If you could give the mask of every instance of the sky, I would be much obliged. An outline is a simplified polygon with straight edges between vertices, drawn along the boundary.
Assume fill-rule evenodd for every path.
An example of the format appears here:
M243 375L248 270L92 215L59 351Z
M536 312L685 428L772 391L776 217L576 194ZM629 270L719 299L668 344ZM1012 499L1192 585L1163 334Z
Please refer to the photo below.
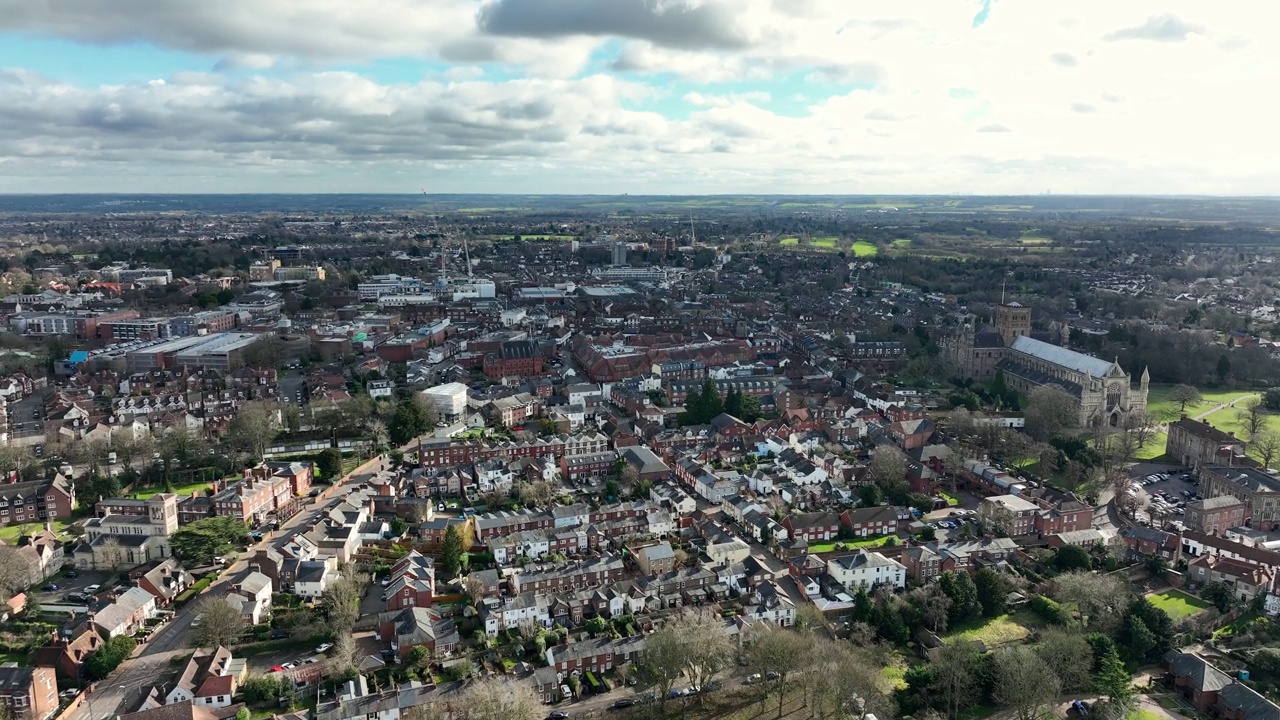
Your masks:
M730 194L1179 194L1272 195L1280 193L1280 145L1274 140L1280 81L1280 44L1273 41L1280 3L1168 0L474 0L0 0L0 192L339 192Z

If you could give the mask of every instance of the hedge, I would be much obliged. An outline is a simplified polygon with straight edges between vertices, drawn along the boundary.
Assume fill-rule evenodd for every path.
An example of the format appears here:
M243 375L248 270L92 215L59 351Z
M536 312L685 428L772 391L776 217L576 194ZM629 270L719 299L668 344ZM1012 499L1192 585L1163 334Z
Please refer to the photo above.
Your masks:
M181 604L186 602L196 595L200 594L210 586L216 577L212 573L194 584L175 599L176 603Z
M1057 602L1046 597L1037 595L1031 598L1029 604L1031 609L1038 615L1051 624L1058 625L1069 625L1072 621L1070 613Z

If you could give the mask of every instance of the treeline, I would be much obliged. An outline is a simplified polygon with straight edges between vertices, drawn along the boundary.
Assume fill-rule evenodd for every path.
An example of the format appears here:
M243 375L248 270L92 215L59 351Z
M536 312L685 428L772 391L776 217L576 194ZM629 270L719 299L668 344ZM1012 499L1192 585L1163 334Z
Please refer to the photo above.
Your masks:
M1145 368L1149 369L1152 383L1184 384L1198 387L1237 386L1252 387L1277 384L1280 380L1280 364L1260 347L1227 347L1213 343L1205 336L1187 332L1139 328L1129 329L1116 325L1103 336L1073 332L1071 337L1072 346L1101 358L1118 358L1122 366L1136 379Z

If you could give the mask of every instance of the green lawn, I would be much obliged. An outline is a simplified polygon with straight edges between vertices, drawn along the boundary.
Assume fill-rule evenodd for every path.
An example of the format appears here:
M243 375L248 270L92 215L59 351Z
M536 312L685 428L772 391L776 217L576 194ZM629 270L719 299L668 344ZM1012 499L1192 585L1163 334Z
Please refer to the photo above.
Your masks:
M889 544L890 538L897 537L892 535L883 536L857 540L835 541L812 543L808 546L809 552L814 554L834 552L845 549L851 550L861 548L874 548Z
M1164 421L1176 420L1180 413L1179 404L1168 398L1173 385L1152 385L1149 390L1148 399L1148 412L1151 416ZM1211 409L1218 404L1258 394L1254 392L1234 390L1213 390L1202 388L1199 390L1204 401L1195 405L1187 405L1186 410L1188 416L1193 416Z
M1164 720L1163 716L1152 711L1141 709L1135 709L1128 715L1127 720Z
M900 238L892 241L891 245L895 248L901 248L910 247L912 243L911 239L905 238Z
M817 247L822 247L834 249L838 241L838 238L833 236L828 236L824 237L816 237L811 240L811 245Z
M577 237L573 235L551 234L517 234L524 240L553 240L557 241L562 240L571 240Z
M1228 432L1233 432L1238 437L1248 437L1238 415L1243 409L1243 401L1233 407L1225 407L1210 414L1203 421L1209 423L1215 428ZM1280 431L1280 415L1268 414L1264 421L1263 430Z
M782 246L796 246L800 243L798 238L791 237L789 238L784 238L778 243Z
M43 523L34 522L21 524L7 525L0 528L0 540L8 544L15 544L20 536L23 529L25 528L33 532L43 529ZM65 520L56 520L51 523L51 528L54 533L59 536L65 535L67 528L71 525L71 521Z
M1020 242L1024 245L1046 245L1052 242L1051 238L1040 236L1029 235L1021 237Z
M1167 433L1163 432L1159 432L1151 435L1143 446L1137 450L1134 456L1136 460L1152 460L1160 457L1165 454L1167 442Z
M952 642L981 640L988 648L1023 640L1031 634L1031 628L1039 623L1037 618L1024 611L1012 614L1006 614L993 618L963 624L949 630L943 638L948 642Z
M1156 607L1166 612L1171 619L1175 621L1194 614L1209 607L1209 604L1179 590L1170 589L1159 593L1148 595L1147 599Z
M212 483L203 481L181 485L175 485L173 492L180 495L190 496L194 492L202 491L212 486ZM135 491L131 496L139 499L146 499L166 491L163 486L157 486L142 489Z
M859 240L853 243L852 250L856 257L867 257L877 255L878 249L876 245L866 241Z

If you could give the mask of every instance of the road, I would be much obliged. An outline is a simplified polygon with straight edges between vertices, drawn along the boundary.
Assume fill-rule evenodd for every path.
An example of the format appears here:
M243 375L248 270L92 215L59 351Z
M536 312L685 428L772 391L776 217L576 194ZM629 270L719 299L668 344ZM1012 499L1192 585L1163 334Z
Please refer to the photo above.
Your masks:
M192 651L187 636L201 601L195 600L178 609L174 618L152 637L133 658L124 663L106 679L96 684L96 688L76 710L64 720L96 720L134 711L148 688L158 682L162 676L177 671L170 663L171 658L187 656ZM268 545L265 541L254 546L220 575L205 592L214 594L239 581L249 573L247 559L256 549ZM313 504L283 523L276 537L280 538L311 520L320 506ZM369 479L380 462L378 457L361 466L343 479L342 485L355 485ZM334 498L324 501L325 506L339 501L343 493L339 492Z

